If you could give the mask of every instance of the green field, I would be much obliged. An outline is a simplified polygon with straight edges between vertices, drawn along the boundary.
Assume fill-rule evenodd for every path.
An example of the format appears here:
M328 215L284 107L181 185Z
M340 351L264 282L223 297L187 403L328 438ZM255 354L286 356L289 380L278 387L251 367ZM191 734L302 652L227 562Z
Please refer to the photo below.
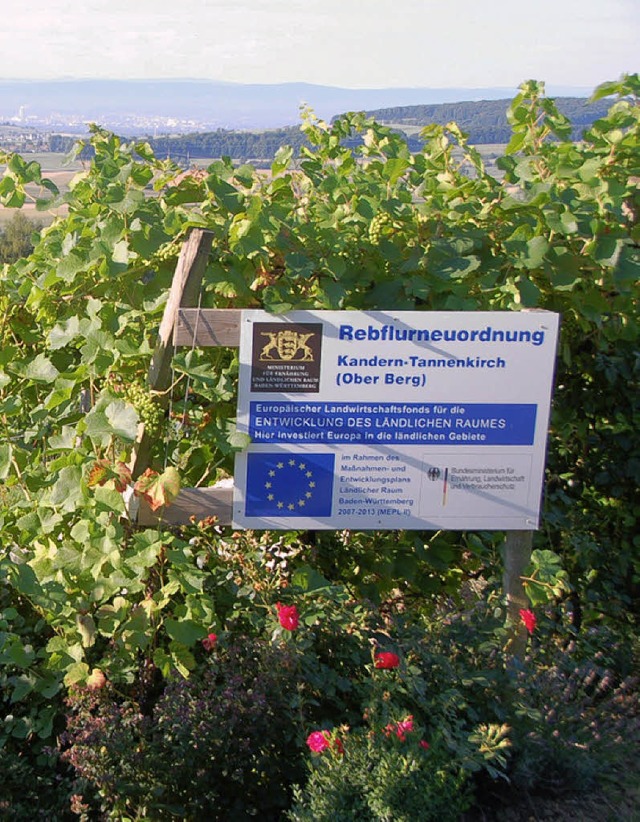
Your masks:
M40 164L44 172L56 172L65 171L74 173L82 168L82 162L76 159L71 162L68 161L68 155L62 153L46 152L35 152L24 155L24 159L30 162L34 161Z
M65 154L49 152L35 152L23 155L25 160L38 162L41 166L44 176L52 179L61 191L66 191L71 180L83 167L82 161L76 160L69 163ZM37 211L35 207L35 200L40 194L37 186L29 186L28 190L33 200L28 200L22 208L23 213L36 224L47 225L63 212L59 209L48 211ZM0 206L0 229L12 219L16 209ZM6 166L0 164L0 175L4 173Z

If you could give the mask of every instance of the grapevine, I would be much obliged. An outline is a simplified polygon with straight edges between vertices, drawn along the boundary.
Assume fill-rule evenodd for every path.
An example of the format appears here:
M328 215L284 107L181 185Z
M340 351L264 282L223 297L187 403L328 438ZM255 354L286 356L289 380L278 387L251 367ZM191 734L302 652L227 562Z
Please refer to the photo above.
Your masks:
M545 309L564 315L549 450L544 529L538 531L530 576L562 567L571 582L572 620L633 619L638 605L637 494L637 308L640 265L637 196L640 86L636 77L597 92L620 100L580 141L543 138L547 120L562 121L531 83L512 105L513 141L498 162L500 182L486 172L462 139L450 140L451 128L432 126L419 153L411 156L404 136L349 114L329 125L307 118L302 128L312 147L303 150L294 174L279 160L270 176L216 160L197 187L185 176L169 191L177 166L154 158L151 149L92 127L86 171L65 194L40 201L39 207L66 208L40 235L30 256L0 267L0 518L4 543L0 552L0 694L12 711L0 726L0 749L12 752L29 740L46 741L64 717L63 690L76 684L99 688L98 670L122 693L140 683L142 667L152 665L159 676L198 674L204 637L252 602L231 579L220 602L210 593L226 576L227 547L237 545L219 523L207 546L188 543L190 524L171 530L161 515L151 529L136 514L130 452L139 419L147 428L150 462L169 464L164 474L143 477L144 509L170 504L178 468L184 487L200 487L232 473L234 451L242 445L232 418L239 356L226 350L174 352L178 410L165 414L166 395L151 391L145 378L182 241L196 225L216 233L203 277L202 308L262 308L275 313L298 309L465 311ZM351 530L346 553L344 536L326 533L314 543L312 571L349 580L355 595L390 603L396 589L420 604L420 620L453 594L471 571L498 580L500 534L385 535ZM3 205L19 205L40 174L35 163L15 159L0 191ZM570 600L563 593L548 604L549 612L562 613ZM247 611L247 624L269 626L263 615ZM312 614L313 592L294 584ZM86 615L95 619L95 642L86 630ZM463 174L460 156L476 173ZM157 197L147 194L152 179Z

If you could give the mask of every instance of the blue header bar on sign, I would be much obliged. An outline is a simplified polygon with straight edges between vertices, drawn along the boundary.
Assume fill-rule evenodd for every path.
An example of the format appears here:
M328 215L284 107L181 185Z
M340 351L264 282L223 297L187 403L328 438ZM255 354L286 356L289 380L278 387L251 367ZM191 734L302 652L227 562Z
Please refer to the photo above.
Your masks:
M251 401L250 406L249 435L254 443L289 443L306 444L321 443L327 445L380 443L402 445L532 445L534 441L537 404L441 403L414 403L291 401Z

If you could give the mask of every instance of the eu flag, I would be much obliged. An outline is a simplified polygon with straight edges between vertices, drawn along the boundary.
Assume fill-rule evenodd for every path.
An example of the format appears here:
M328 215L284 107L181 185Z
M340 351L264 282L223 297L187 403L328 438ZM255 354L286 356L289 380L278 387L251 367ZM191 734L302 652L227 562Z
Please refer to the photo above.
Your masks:
M334 467L335 455L330 453L269 453L257 452L247 454L246 506L244 515L259 517L316 517L331 516Z

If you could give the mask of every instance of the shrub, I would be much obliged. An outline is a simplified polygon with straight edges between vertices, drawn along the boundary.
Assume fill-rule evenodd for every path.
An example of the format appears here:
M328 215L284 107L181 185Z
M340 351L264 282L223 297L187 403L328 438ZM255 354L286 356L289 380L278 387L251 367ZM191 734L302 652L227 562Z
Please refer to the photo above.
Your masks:
M514 741L515 753L510 775L513 785L528 792L555 795L594 789L613 775L625 756L632 757L640 742L640 701L637 675L621 675L619 670L607 666L603 652L597 651L587 660L576 652L575 643L568 649L557 649L549 663L541 659L530 659L526 669L519 673L513 708L518 717Z
M302 774L302 762L296 716L290 709L296 689L295 664L287 648L244 637L215 651L208 663L188 680L176 678L169 682L148 717L133 702L120 700L110 686L96 692L80 688L70 698L64 758L101 794L103 810L111 813L146 814L155 819L173 818L225 820L251 818L259 812L262 819L276 819L289 804L291 783Z
M314 757L310 765L310 775L304 789L296 789L294 805L287 817L294 822L405 822L440 820L454 822L470 804L469 777L458 760L453 759L445 746L433 744L425 750L416 731L400 735L362 728L342 736L340 750L332 748Z
M0 819L15 822L23 820L44 820L50 822L54 820L71 819L70 809L74 792L73 776L70 770L63 765L55 752L47 753L39 751L29 744L23 743L18 747L9 745L0 749Z

